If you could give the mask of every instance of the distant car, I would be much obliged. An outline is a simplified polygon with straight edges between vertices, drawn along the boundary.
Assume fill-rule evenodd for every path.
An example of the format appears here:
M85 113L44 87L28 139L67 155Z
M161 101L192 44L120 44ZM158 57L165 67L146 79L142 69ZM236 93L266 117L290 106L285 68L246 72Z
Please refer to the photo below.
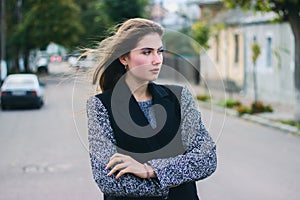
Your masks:
M49 54L45 51L36 51L32 52L29 58L29 67L32 72L35 73L45 74L48 73L48 67L50 60Z
M62 56L56 55L54 55L50 57L50 62L62 62Z
M40 108L43 106L44 102L43 96L44 94L44 90L40 83L38 78L37 75L33 74L12 74L8 76L7 76L1 88L1 106L2 110L14 107L29 107Z
M48 73L48 67L49 61L48 57L44 56L42 56L38 58L36 62L36 69L38 70L35 70L39 73Z
M71 66L81 69L85 69L94 67L94 66L97 61L97 60L94 54L91 53L87 55L82 55L75 59L77 60L74 60L74 58L69 58L69 62L71 65Z

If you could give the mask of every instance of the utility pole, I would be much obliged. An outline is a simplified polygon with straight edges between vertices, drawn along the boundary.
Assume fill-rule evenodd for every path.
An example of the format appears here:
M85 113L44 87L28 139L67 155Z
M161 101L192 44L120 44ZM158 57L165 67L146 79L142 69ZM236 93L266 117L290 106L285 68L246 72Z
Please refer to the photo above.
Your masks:
M2 82L2 75L3 77L2 70L3 70L2 67L6 67L5 61L6 55L6 30L5 9L6 5L5 0L1 0L1 56L0 63L1 61L0 68L0 86Z
M21 47L18 51L18 65L20 72L24 72L25 70L25 68L24 57L22 48ZM23 20L22 5L22 0L18 0L17 3L17 11L18 23L20 26Z

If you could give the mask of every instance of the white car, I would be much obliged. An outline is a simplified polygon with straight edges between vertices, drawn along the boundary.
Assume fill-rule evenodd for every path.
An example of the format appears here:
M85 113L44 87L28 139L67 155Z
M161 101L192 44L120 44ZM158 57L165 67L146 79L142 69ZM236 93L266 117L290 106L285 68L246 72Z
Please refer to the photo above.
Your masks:
M40 108L43 106L44 102L43 95L44 97L44 91L38 79L37 75L33 74L12 74L8 76L7 76L1 88L1 107L2 109L6 109L14 107L26 107L28 106L36 108Z
M95 55L91 53L87 55L78 56L80 57L75 59L77 60L74 60L74 58L69 58L69 63L72 64L70 65L79 69L86 69L94 67L94 66L97 61L97 59Z

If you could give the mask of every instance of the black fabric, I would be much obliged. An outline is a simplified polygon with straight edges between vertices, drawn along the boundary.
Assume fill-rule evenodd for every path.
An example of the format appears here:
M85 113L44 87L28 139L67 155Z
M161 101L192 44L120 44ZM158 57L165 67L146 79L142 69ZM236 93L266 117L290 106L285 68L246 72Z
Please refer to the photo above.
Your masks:
M190 183L183 184L179 186L172 188L169 190L169 194L167 200L199 200L198 196L197 195L197 191L195 182L188 182ZM166 199L163 197L117 197L104 195L104 200L161 200Z
M148 87L152 95L152 102L157 123L157 127L153 129L133 96L125 82L114 88L114 91L108 91L97 96L106 108L108 112L111 124L117 144L118 152L131 156L142 163L155 158L166 158L175 156L184 153L184 149L182 144L180 130L181 119L180 98L182 87L174 86L165 87L165 86L150 83Z
M104 200L161 200L164 198L162 197L120 197L108 196L104 195Z

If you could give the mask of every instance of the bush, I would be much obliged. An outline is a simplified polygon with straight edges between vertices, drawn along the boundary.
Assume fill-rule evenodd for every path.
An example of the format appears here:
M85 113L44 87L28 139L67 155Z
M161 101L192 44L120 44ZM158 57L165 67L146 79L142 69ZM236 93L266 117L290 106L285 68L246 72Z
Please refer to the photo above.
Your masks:
M229 99L219 102L219 105L224 107L231 108L238 106L242 105L241 104L240 101L231 99Z
M197 98L196 96L197 100L204 101L205 102L210 100L211 98L209 95L205 94L199 94L198 96L197 94Z
M253 103L252 103L250 107L249 107L242 105L238 106L237 109L236 109L239 115L240 116L244 114L253 114L265 112L273 112L273 110L271 106L269 105L265 106L262 102L255 102Z
M238 106L236 110L237 110L239 116L240 116L244 114L251 114L251 109L248 107L244 105L239 105L241 106Z
M265 106L262 102L258 101L257 102L253 102L251 105L251 112L252 114L266 112L273 112L273 110L271 106L269 105Z

